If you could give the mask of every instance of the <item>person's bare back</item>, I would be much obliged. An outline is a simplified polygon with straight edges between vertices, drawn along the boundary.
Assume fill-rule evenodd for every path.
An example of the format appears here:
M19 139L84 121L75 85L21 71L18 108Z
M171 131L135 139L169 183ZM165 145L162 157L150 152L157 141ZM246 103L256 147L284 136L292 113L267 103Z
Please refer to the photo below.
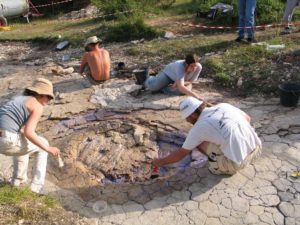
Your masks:
M89 66L92 78L96 81L104 81L109 79L110 77L110 57L108 51L102 48L98 48L98 44L92 51L85 53L82 59L81 64L81 72L83 72L85 66L87 65Z

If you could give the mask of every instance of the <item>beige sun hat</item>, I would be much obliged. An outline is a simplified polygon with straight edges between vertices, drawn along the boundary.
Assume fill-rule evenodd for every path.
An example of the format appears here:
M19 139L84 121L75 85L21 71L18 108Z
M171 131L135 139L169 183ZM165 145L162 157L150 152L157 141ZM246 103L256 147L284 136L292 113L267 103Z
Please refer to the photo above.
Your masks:
M96 36L91 36L93 37L89 37L86 41L84 45L84 47L86 47L90 44L102 43L101 42L103 41Z
M53 86L52 84L49 80L42 78L38 78L32 83L34 84L30 87L26 88L26 90L29 90L35 92L40 95L45 95L50 96L53 100L54 98L53 90Z

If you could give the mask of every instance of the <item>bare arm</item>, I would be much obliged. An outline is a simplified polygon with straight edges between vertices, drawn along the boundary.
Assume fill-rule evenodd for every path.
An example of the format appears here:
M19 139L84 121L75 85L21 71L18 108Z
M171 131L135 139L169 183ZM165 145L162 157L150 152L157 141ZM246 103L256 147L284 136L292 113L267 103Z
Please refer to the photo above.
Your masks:
M247 114L245 112L244 116L249 123L251 123L251 117Z
M82 57L80 68L80 71L78 71L82 74L87 63L86 54Z
M171 153L167 156L165 158L159 159L155 159L153 160L153 164L156 166L163 166L169 164L174 163L179 161L189 154L191 151L182 148L178 150Z
M194 97L198 99L201 99L198 95L190 90L184 86L184 80L182 79L180 80L178 80L175 82L177 87L180 92L190 96Z
M24 134L27 139L34 144L45 151L50 153L55 156L58 156L60 152L58 148L48 146L45 142L42 141L36 133L35 131L37 126L37 124L42 114L43 110L43 106L34 98L30 99L29 99L26 105L30 112L30 115L24 127Z
M251 123L251 118L247 113L240 109L238 109L239 111L248 122Z

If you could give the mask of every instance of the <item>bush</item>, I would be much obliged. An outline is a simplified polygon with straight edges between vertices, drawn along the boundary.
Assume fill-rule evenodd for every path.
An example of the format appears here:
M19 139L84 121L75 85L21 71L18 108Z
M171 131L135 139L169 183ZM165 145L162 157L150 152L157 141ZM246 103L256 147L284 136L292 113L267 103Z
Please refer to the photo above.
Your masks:
M74 10L78 10L90 4L90 0L73 0L73 1L55 5L47 7L42 7L37 9L43 14L47 15L51 14L52 15L56 15L62 12L69 12ZM35 5L39 5L50 4L58 2L60 2L63 0L32 0L32 3Z
M105 38L107 42L118 42L134 40L143 38L146 39L152 39L157 37L161 34L153 28L145 24L142 18L138 17L135 17L131 18L125 18L123 21L116 24L110 26L103 30L107 30L107 33L105 34Z
M257 0L256 17L256 24L270 23L275 22L279 22L283 15L284 6L285 7L283 2L278 0ZM230 24L237 24L238 20L237 1L239 0L205 0L207 1L199 0L194 0L192 1L196 4L194 5L198 5L198 11L207 11L209 10L211 6L215 5L217 3L221 2L225 4L233 5L234 9L233 14L231 15L225 14L223 15L222 16L220 12L216 18L216 19L215 23Z
M137 5L136 1L132 0L92 0L92 3L97 6L100 10L107 14L109 13L113 13L126 11L134 9Z
M162 8L164 9L169 7L176 1L174 0L91 0L93 4L97 6L99 9L105 13L110 13L121 12L129 10L137 9L146 10L146 12L149 8L153 9L158 8Z

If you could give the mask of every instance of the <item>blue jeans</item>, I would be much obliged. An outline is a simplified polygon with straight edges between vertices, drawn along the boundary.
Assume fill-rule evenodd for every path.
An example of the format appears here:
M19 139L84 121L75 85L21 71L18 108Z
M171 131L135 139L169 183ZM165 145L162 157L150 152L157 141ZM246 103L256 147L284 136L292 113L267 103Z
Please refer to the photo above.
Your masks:
M158 91L162 91L164 87L165 88L169 86L169 84L173 83L173 82L165 73L161 72L156 76L151 76L144 82L144 86L149 90L154 92Z
M151 76L144 82L144 86L149 90L155 92L161 91L162 92L167 95L182 95L182 93L178 90L174 90L176 91L171 90L170 84L174 83L174 81L169 78L165 73L161 72L156 76Z
M251 27L255 25L255 14L256 4L257 0L238 0L238 5L239 25L239 35L240 38L244 38L245 29L247 31L248 37L249 38L254 38L254 28L242 28L245 27Z

